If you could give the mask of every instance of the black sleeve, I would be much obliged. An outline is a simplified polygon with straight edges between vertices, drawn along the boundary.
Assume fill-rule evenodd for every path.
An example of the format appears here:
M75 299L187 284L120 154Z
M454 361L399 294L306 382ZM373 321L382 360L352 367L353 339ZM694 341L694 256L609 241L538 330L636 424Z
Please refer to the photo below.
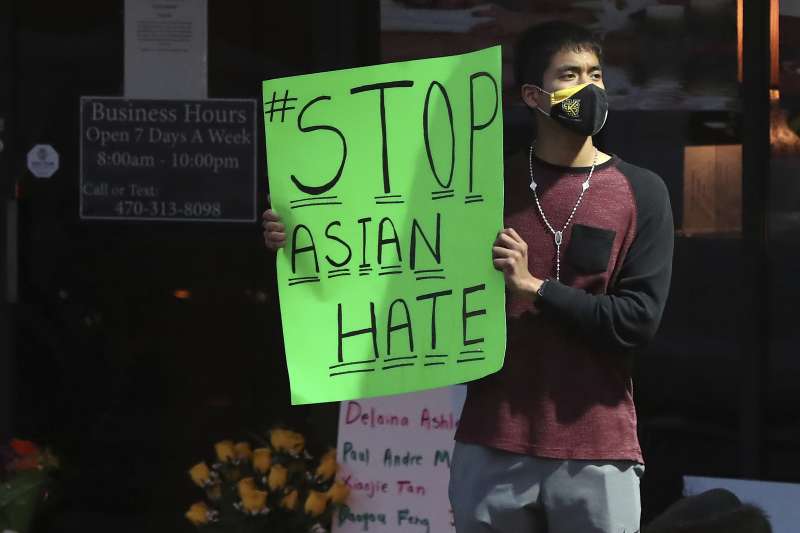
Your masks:
M618 277L609 287L608 294L596 295L553 281L548 282L542 291L539 305L543 311L556 313L605 345L618 349L633 350L644 346L654 337L659 325L669 291L674 243L674 227L668 191L660 177L651 172L621 161L618 168L628 179L633 191L637 213L636 233L620 269Z

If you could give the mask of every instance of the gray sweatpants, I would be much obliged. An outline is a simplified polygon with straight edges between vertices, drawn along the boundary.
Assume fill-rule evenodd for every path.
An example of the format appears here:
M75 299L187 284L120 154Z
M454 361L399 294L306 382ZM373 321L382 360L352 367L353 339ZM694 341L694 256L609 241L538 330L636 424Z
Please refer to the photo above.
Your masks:
M640 530L640 502L639 481L644 471L644 465L629 461L600 462L576 460L553 460L505 452L481 446L456 442L452 459L449 491L457 533L634 533Z

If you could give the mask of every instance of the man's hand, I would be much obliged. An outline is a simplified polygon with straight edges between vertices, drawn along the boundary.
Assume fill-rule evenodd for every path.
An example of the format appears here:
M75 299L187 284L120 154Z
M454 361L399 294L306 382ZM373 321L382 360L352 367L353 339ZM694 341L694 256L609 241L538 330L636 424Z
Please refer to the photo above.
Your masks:
M492 250L494 268L503 272L507 286L514 296L535 299L537 295L537 291L541 285L542 281L532 276L528 269L528 249L527 244L517 233L513 228L507 228L499 232Z
M262 225L264 229L263 233L266 247L273 251L277 250L285 245L286 239L285 227L281 222L279 215L271 209L267 209L262 216L263 220Z

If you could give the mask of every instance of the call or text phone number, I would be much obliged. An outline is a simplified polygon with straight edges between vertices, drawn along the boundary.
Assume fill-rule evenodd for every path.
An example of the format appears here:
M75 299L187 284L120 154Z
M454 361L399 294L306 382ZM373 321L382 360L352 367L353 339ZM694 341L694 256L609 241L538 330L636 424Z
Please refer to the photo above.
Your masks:
M222 214L221 202L194 202L152 201L123 200L116 203L114 211L118 216L139 217L173 217L196 218L219 218Z

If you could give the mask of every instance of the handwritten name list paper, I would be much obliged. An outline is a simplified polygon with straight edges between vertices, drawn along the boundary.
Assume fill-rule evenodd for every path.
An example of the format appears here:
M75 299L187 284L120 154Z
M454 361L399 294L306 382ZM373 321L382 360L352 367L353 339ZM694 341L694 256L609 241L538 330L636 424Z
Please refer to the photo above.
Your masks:
M452 456L454 434L460 415L463 387L451 387L397 396L341 402L339 428L338 459L341 466L338 477L352 489L347 505L337 511L333 523L334 533L443 533L454 532L448 494L449 472Z

